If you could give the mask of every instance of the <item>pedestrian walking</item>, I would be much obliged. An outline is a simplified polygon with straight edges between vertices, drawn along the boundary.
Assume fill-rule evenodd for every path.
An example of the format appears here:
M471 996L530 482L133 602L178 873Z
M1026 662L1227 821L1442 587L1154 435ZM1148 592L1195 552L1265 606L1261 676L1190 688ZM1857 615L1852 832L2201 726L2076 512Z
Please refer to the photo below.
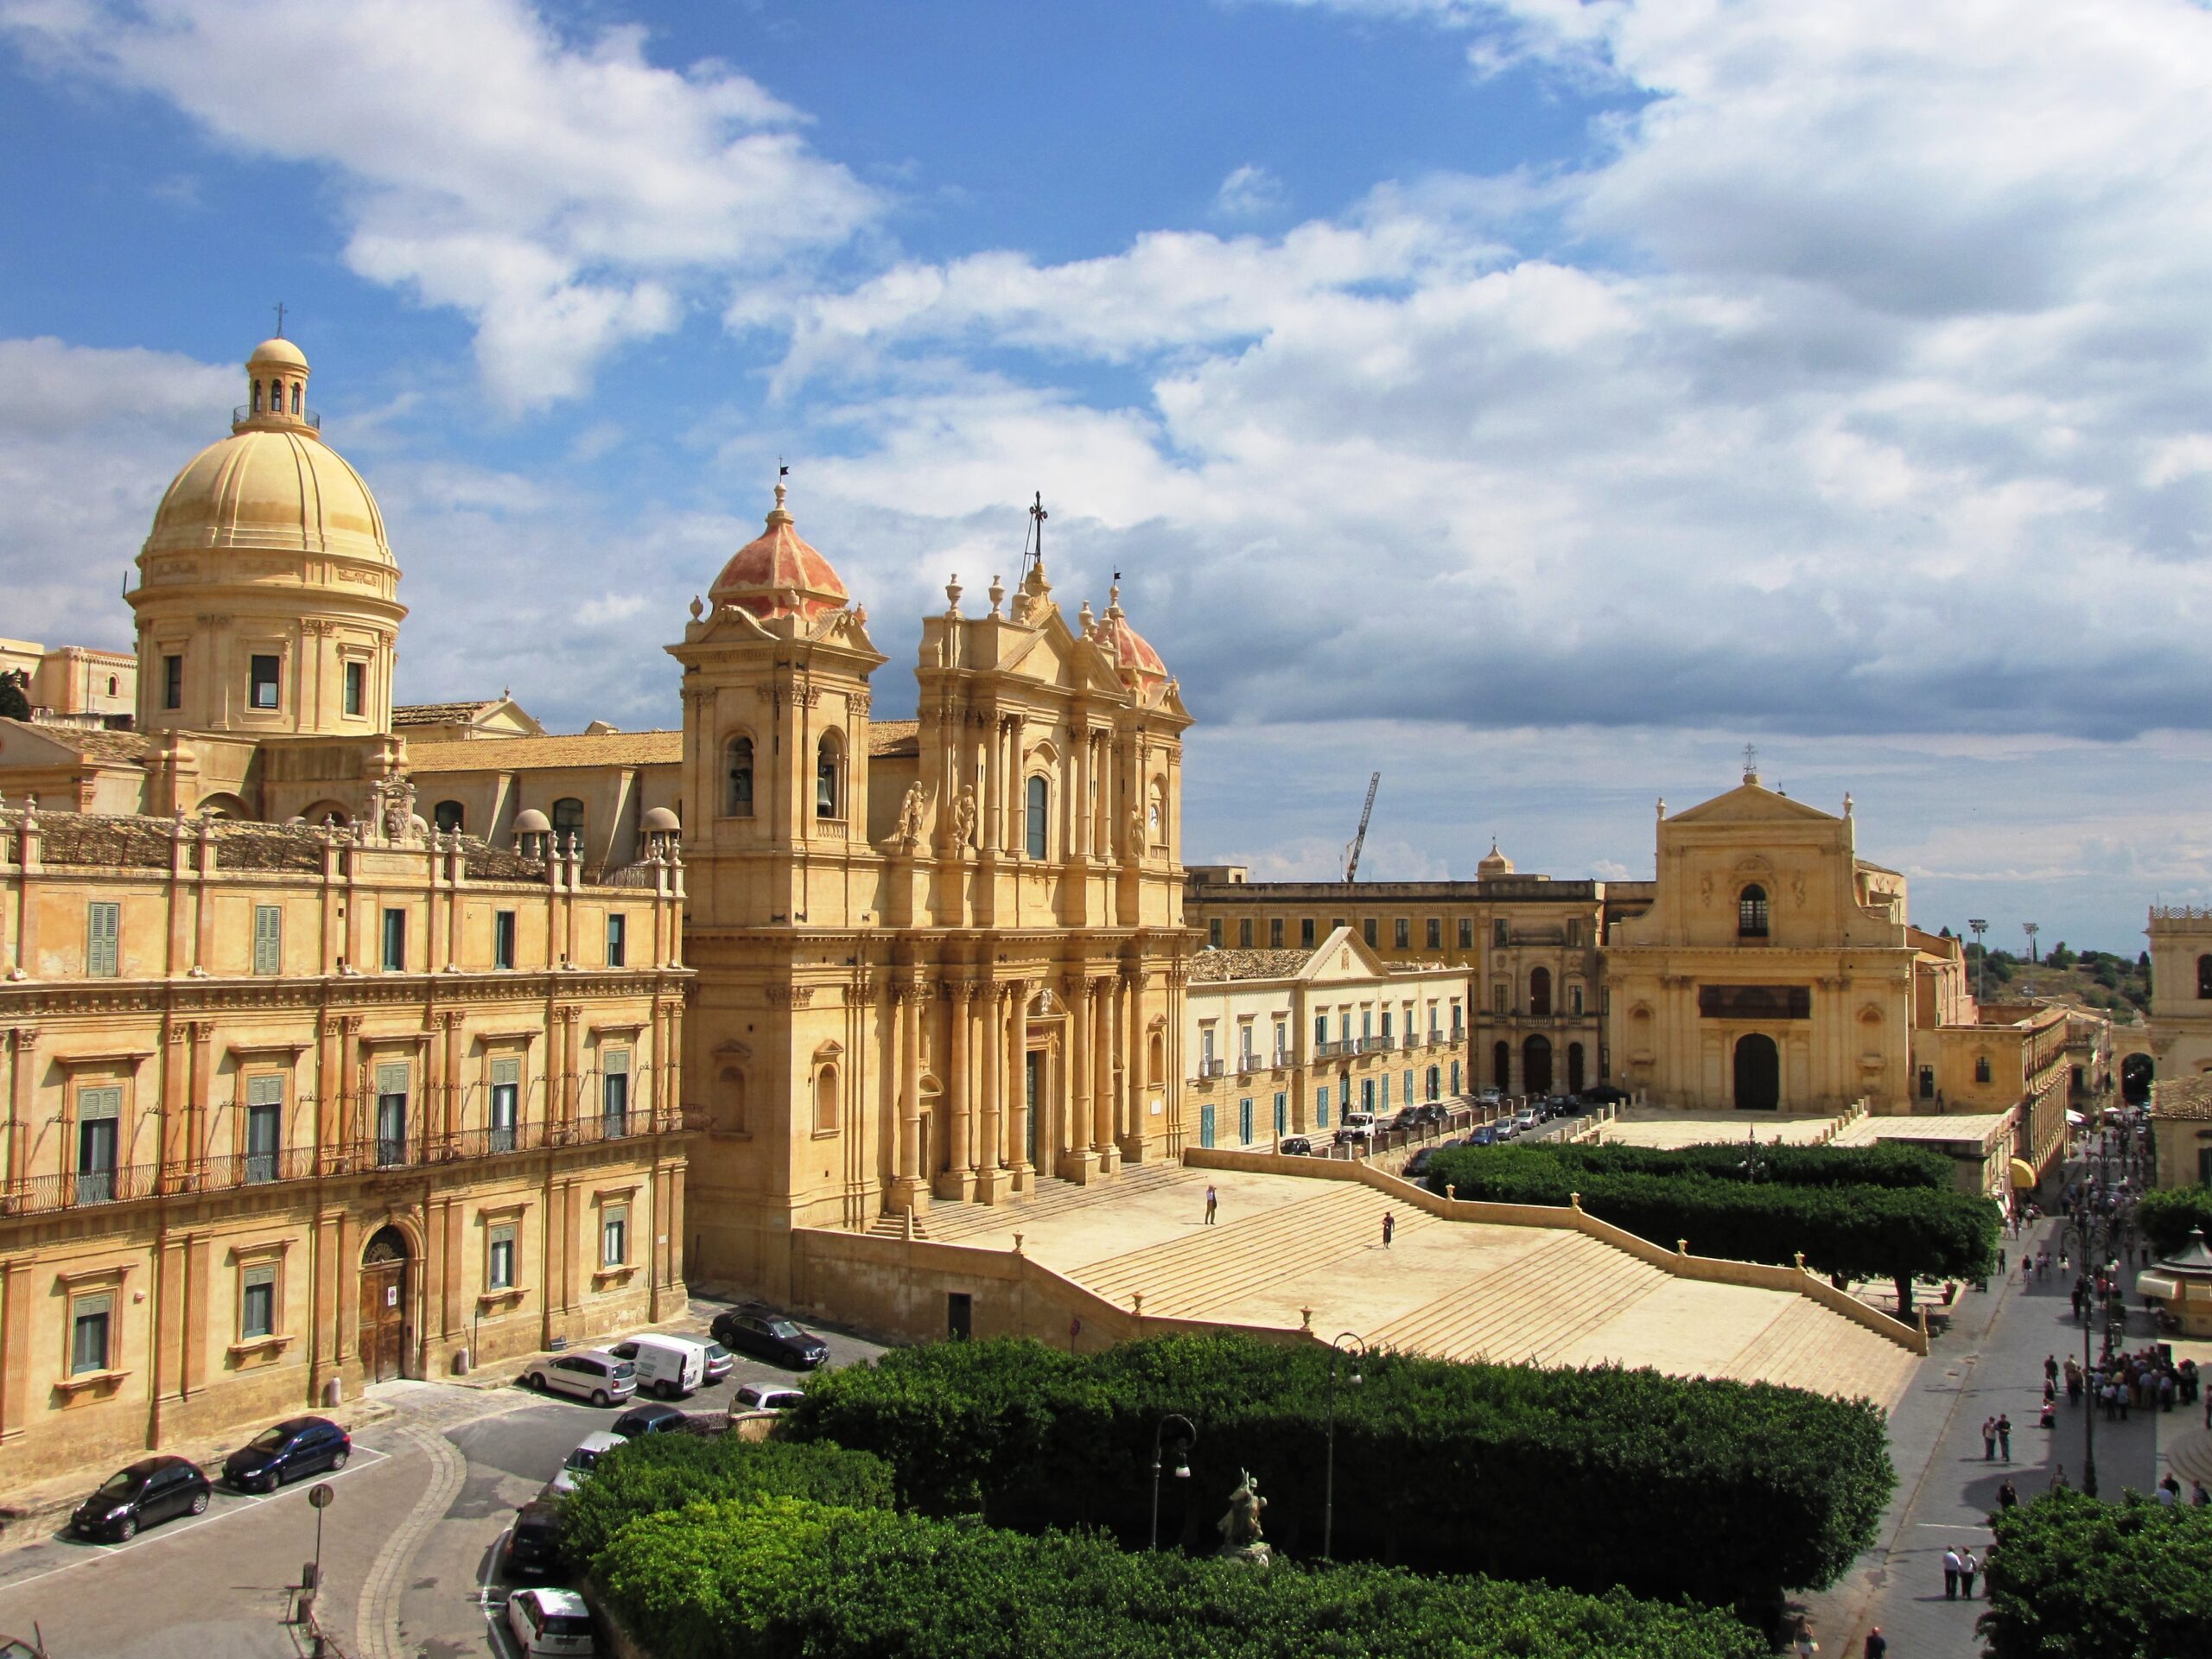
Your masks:
M1809 1659L1820 1650L1808 1616L1800 1613L1797 1617L1793 1635L1793 1650L1797 1659Z
M1889 1644L1879 1626L1875 1626L1871 1629L1866 1639L1864 1649L1865 1659L1886 1659Z
M2156 1501L2163 1507L2172 1508L2179 1503L2180 1489L2177 1478L2170 1471L2158 1484L2155 1492Z
M2000 1511L2012 1510L2018 1504L2018 1497L2013 1483L2008 1478L2001 1484L1997 1495L1997 1500Z
M2012 1460L2011 1444L2012 1427L2008 1414L2000 1414L1996 1421L1996 1431L2002 1460L2008 1463Z
M1205 1225L1215 1225L1218 1200L1216 1187L1211 1184L1207 1187L1205 1198Z
M1942 1557L1945 1599L1949 1601L1956 1599L1962 1564L1958 1550L1955 1548L1947 1548Z
M2059 1364L2054 1354L2047 1354L2044 1367L2044 1374L2047 1382L2055 1385L2058 1376L2060 1369Z
M2008 1254L2005 1248L2000 1246L1998 1255L1999 1258L1998 1264L2001 1276L2008 1272Z
M1984 1446L1985 1461L1994 1460L1996 1450L1996 1427L1994 1416L1985 1419L1981 1432Z
M1395 1232L1395 1213L1387 1211L1382 1218L1382 1244L1385 1249L1391 1248Z
M2190 1504L2196 1507L2212 1505L2212 1491L2208 1491L2201 1479L2193 1479L2191 1484Z
M2063 1464L2060 1463L2056 1465L2055 1471L2050 1483L2050 1490L2054 1491L2070 1488L2070 1484L2068 1479Z
M1968 1548L1961 1553L1961 1584L1962 1599L1970 1600L1974 1598L1975 1580L1980 1569L1980 1564L1972 1548Z

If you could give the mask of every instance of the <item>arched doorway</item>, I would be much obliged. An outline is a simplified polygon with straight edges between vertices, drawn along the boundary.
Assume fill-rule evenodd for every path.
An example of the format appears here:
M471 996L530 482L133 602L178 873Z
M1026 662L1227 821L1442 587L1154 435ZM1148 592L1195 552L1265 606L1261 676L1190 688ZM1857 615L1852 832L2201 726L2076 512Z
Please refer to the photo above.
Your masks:
M1529 980L1529 1012L1534 1017L1548 1017L1551 1013L1552 979L1548 969L1539 966L1531 970Z
M2127 1056L2123 1059L2120 1069L2122 1098L2130 1104L2140 1104L2148 1100L2155 1074L2154 1062L2147 1053L2137 1052Z
M1584 1046L1580 1043L1569 1044L1567 1052L1567 1090L1572 1094L1580 1094L1586 1084L1586 1065Z
M1492 1085L1502 1093L1510 1092L1511 1049L1508 1042L1501 1040L1494 1044Z
M1755 1032L1739 1039L1734 1051L1734 1104L1738 1109L1774 1110L1779 1107L1779 1053L1772 1037Z
M359 1348L367 1380L373 1383L404 1376L408 1343L407 1316L410 1302L408 1275L410 1252L407 1239L398 1229L386 1225L372 1235L363 1252L360 1279Z
M1529 1037L1523 1046L1523 1092L1532 1096L1549 1094L1553 1084L1553 1048L1548 1038L1540 1034Z

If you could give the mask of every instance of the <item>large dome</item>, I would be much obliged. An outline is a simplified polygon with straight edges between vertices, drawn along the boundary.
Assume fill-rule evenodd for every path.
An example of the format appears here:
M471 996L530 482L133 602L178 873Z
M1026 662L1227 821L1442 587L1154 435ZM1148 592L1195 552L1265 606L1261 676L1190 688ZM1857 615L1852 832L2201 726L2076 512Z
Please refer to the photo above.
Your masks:
M785 506L786 487L779 482L775 487L775 506L768 515L763 534L734 553L711 587L709 594L715 603L737 606L764 620L792 614L809 621L823 613L845 607L848 591L830 562L796 532L792 517Z
M247 361L251 401L235 411L232 435L205 448L176 475L158 507L143 551L148 555L215 550L325 553L393 563L379 510L360 475L319 436L320 417L304 406L308 362L295 343L277 337L259 345Z

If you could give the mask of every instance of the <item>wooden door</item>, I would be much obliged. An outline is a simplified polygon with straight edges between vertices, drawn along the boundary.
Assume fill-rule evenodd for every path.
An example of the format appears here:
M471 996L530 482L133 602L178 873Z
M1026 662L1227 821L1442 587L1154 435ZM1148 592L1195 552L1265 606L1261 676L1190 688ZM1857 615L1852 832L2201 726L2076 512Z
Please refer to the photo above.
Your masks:
M359 1315L359 1345L362 1362L369 1382L382 1382L404 1376L405 1351L406 1262L397 1262L365 1263L361 1270Z

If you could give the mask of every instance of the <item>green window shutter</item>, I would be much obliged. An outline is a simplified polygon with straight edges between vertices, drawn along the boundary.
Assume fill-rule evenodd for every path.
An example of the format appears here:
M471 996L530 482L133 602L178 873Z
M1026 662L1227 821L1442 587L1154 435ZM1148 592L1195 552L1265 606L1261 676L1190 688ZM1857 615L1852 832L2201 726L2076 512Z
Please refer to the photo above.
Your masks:
M518 1085L520 1076L520 1060L515 1058L494 1058L491 1064L491 1081L495 1084Z
M284 1078L282 1073L270 1073L248 1077L246 1099L248 1106L281 1106L283 1101Z
M92 976L114 977L119 975L119 903L96 902L88 906L87 973Z
M253 973L257 976L274 976L281 973L282 907L277 906L255 906L254 912Z

